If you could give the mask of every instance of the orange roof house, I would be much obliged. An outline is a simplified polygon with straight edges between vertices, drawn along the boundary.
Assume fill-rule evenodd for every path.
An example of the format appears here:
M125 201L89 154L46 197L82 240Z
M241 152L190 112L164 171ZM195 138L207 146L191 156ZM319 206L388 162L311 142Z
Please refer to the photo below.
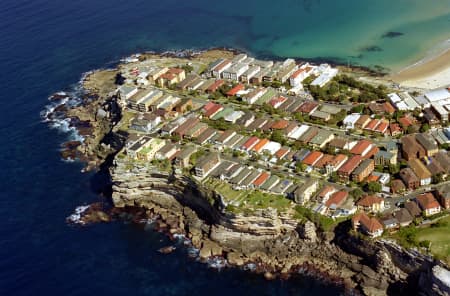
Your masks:
M286 128L289 124L289 122L287 120L281 119L276 121L272 124L271 128L274 129L282 129Z
M231 89L225 94L228 96L234 96L240 91L246 88L245 87L243 84L239 84L237 85Z
M262 185L270 176L270 174L268 172L264 171L260 174L260 176L253 182L253 186L254 185L258 187Z
M367 234L372 237L376 237L380 236L383 232L383 227L381 223L375 218L370 218L363 212L361 212L352 217L352 223L353 227L355 230L359 230Z
M303 163L307 165L312 166L321 158L322 158L324 154L321 152L317 151L313 151L305 157L302 162Z
M262 139L251 149L258 153L262 151L262 150L270 141L267 139Z

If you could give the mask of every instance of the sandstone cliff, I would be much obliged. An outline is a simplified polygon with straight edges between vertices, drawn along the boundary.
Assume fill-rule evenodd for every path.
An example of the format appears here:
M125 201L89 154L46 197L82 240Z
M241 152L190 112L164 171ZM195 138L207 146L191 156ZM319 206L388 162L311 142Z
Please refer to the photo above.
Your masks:
M151 166L129 166L125 161L116 159L111 171L113 192L112 199L116 207L136 206L145 208L149 214L160 216L160 226L167 227L167 232L185 234L192 240L192 244L200 250L200 257L204 259L213 256L224 256L231 265L242 266L248 263L257 263L260 271L270 275L277 274L284 275L302 270L312 271L342 284L348 288L369 295L397 294L409 290L417 293L418 279L422 278L422 287L434 286L433 289L424 288L423 295L445 295L445 285L440 280L438 284L433 283L432 268L436 263L433 259L417 252L407 251L388 241L370 241L352 236L342 229L345 225L337 229L335 233L323 233L318 231L313 223L298 224L294 219L280 215L274 210L270 209L258 212L250 216L229 214L222 211L221 197L211 191L206 190L185 176L177 176L161 173Z

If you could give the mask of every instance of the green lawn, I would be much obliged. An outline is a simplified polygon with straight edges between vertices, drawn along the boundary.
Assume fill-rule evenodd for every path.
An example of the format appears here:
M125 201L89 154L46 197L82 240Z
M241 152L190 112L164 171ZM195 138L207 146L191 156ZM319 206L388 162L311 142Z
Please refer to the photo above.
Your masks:
M284 196L265 193L257 190L233 190L229 184L218 180L208 179L205 184L223 196L225 202L233 206L233 212L252 211L258 209L264 209L269 207L277 209L280 212L284 212L292 207L293 203Z
M450 263L450 216L440 219L437 225L431 227L418 229L416 236L417 241L431 241L431 251L436 257Z

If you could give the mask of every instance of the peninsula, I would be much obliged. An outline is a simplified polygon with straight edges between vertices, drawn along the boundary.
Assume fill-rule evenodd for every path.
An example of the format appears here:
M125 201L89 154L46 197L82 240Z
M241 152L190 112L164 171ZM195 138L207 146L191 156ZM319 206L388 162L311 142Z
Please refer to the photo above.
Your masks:
M202 52L143 53L124 59L115 68L90 72L82 79L83 95L76 100L63 93L52 96L53 108L45 116L49 122L63 121L78 131L81 140L67 142L61 156L66 159L80 159L86 162L86 170L103 169L110 174L112 192L111 199L116 210L141 209L140 217L156 219L157 228L172 236L184 236L187 242L199 250L198 256L205 261L216 258L221 265L238 266L261 273L268 279L306 272L344 287L349 291L370 295L396 294L407 291L420 292L426 295L448 295L450 291L450 250L446 236L449 230L450 186L449 128L450 88L429 90L409 88L347 68L325 64L316 65L289 59L279 61L259 60L242 53L229 50L210 50ZM86 222L95 212L87 212L80 217Z

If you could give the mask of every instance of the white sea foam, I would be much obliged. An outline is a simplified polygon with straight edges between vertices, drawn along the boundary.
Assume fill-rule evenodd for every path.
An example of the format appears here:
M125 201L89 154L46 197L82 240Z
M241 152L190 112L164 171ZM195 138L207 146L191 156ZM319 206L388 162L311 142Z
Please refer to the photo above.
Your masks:
M227 260L222 257L209 257L206 262L208 266L208 267L220 270L228 266L228 264Z
M79 207L75 208L74 213L69 216L66 220L70 223L82 225L84 225L84 223L81 218L82 218L83 214L88 210L90 206L88 205L84 206L77 206Z

